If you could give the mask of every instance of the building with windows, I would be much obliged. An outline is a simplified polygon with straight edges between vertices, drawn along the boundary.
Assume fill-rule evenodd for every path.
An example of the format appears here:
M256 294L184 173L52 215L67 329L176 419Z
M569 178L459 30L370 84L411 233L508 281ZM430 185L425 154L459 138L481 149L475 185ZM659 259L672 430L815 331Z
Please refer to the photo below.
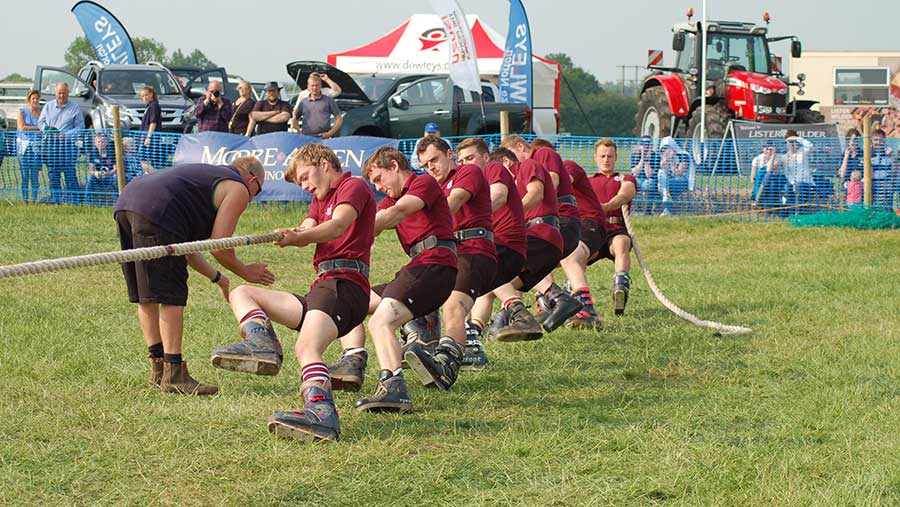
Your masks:
M792 80L800 73L806 74L805 96L797 98L819 101L818 107L828 123L837 123L841 133L852 127L861 128L862 119L866 116L872 117L874 126L884 129L888 137L900 138L900 51L816 51L804 50L801 58L791 58L790 67Z

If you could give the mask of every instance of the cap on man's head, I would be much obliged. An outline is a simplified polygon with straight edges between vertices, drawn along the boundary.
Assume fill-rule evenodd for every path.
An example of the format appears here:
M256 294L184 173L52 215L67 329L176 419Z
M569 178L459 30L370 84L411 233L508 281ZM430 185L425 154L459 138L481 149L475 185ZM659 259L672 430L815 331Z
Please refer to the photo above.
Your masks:
M427 133L433 133L440 132L440 129L437 123L433 122L429 122L425 124L424 128L424 132Z
M281 90L282 88L279 84L279 83L275 81L272 81L267 83L264 89L264 91L277 90Z
M643 135L639 140L639 144L648 145L652 144L653 140L651 136L647 135Z

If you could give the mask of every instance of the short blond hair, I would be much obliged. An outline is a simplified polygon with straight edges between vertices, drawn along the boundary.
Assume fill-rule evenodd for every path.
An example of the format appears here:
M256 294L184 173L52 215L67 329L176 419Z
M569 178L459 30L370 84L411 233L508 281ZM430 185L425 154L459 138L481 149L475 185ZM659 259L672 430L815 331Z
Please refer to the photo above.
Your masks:
M312 143L300 147L291 159L284 174L285 181L293 182L297 167L302 164L307 165L317 165L320 161L324 159L331 165L333 170L340 172L342 167L340 162L335 153L331 149L324 145L319 143Z
M378 149L366 159L362 172L363 178L369 181L372 167L390 169L392 161L396 161L401 171L410 172L411 169L408 161L401 151L391 147L385 146Z
M502 147L511 149L516 147L518 143L523 143L526 147L530 147L529 143L521 137L517 135L506 135L502 140L500 146Z
M614 140L608 138L600 139L594 143L593 147L594 153L600 146L612 147L617 153L617 146Z
M465 139L459 143L456 147L456 152L458 153L464 149L473 148L481 155L489 155L490 150L486 142L481 138L475 137Z
M244 175L249 174L256 177L260 183L261 187L265 180L265 171L260 161L256 157L248 156L235 158L230 165L238 169L239 172Z

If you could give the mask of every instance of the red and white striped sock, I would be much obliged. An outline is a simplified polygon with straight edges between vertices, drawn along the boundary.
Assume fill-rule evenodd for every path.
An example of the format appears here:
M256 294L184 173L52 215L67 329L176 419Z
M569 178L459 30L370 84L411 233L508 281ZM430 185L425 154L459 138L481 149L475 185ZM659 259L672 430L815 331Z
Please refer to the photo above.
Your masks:
M325 363L317 362L315 363L310 363L302 367L302 381L304 382L313 381L325 384L330 379L328 369Z
M521 302L521 298L517 296L513 296L503 301L502 306L505 309L509 309L510 305L511 305L517 302Z

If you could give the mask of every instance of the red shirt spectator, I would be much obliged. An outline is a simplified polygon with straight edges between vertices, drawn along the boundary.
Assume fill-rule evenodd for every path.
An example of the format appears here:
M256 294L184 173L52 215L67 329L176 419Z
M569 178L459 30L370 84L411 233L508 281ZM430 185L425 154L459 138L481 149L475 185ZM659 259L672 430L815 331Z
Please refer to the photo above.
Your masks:
M355 259L369 265L371 248L374 241L374 228L376 204L373 192L367 183L361 179L352 177L350 172L344 172L340 178L336 180L323 200L313 199L308 216L320 224L332 219L333 210L339 205L346 203L354 207L358 215L357 219L350 225L342 236L330 241L317 244L313 260L313 265L317 271L320 262L332 259ZM326 273L314 281L311 287L321 280L336 278L352 281L368 292L370 288L369 280L361 273L351 270L334 270Z

